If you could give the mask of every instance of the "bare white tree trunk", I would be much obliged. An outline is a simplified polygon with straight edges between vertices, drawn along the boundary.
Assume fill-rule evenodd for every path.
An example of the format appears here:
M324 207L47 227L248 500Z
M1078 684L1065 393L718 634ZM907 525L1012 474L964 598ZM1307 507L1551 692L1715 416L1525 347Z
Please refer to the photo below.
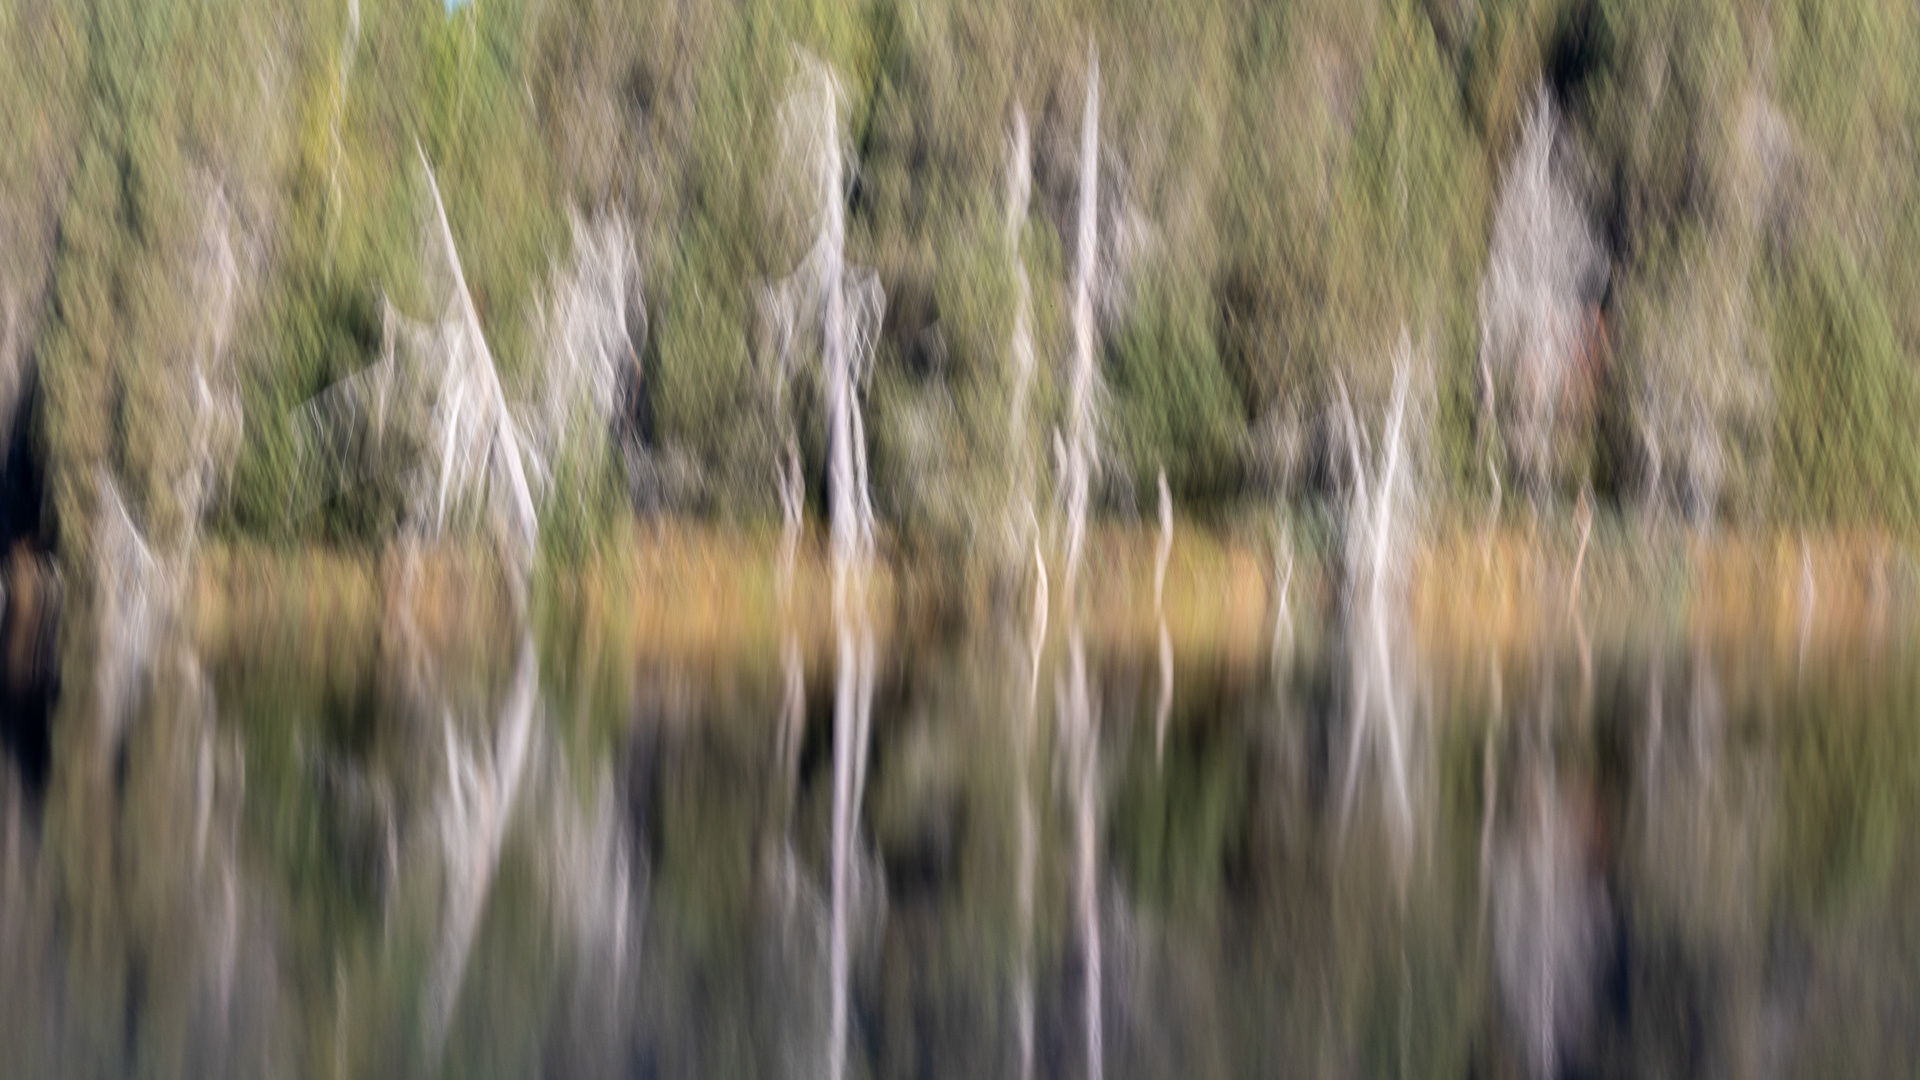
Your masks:
M1034 504L1034 465L1027 436L1027 417L1035 359L1032 337L1032 301L1030 280L1020 250L1020 240L1029 209L1031 186L1031 145L1024 109L1016 105L1008 160L1006 239L1016 287L1014 320L1009 349L1013 386L1010 413L1010 429L1017 455L1007 509L1006 532L1010 550L1017 558L1028 530L1037 531L1037 516Z
M1038 842L1038 826L1032 790L1031 763L1037 737L1037 694L1048 619L1048 578L1037 536L1032 545L1035 585L1028 637L1028 689L1016 739L1016 771L1019 795L1018 830L1019 849L1016 888L1019 957L1015 989L1015 1004L1021 1080L1032 1080L1035 1043L1032 961L1033 941L1033 913Z
M1098 55L1090 48L1081 144L1076 262L1072 296L1073 355L1069 375L1068 422L1064 484L1067 524L1066 594L1072 603L1077 584L1091 490L1091 473L1095 456L1095 351L1092 289L1098 256L1099 106Z
M868 482L864 427L859 396L860 384L871 365L885 300L875 274L848 266L844 258L847 174L844 158L839 83L828 66L803 54L794 90L782 109L781 124L786 162L805 180L798 198L814 225L815 241L796 272L767 291L765 300L779 346L781 371L791 368L794 348L815 318L819 321L823 394L827 417L830 523L837 605L845 603L850 573L871 560L875 528Z
M815 242L795 274L766 292L767 305L780 346L783 379L803 326L819 319L823 392L827 417L830 520L838 672L835 702L835 764L829 929L829 1017L825 1068L829 1080L846 1075L853 909L857 890L858 817L864 796L866 754L876 673L875 645L866 610L866 583L873 556L875 530L859 391L877 342L884 298L875 275L848 267L844 254L847 180L840 115L841 88L828 66L803 55L794 91L783 108L781 125L788 163L806 179L802 198L815 227ZM799 501L790 479L784 498L792 533Z
M1349 658L1350 734L1341 815L1343 825L1351 811L1363 751L1370 742L1384 744L1387 789L1399 839L1410 841L1414 823L1406 743L1411 693L1410 674L1402 660L1407 647L1404 612L1418 491L1406 459L1413 359L1410 341L1403 335L1396 358L1393 392L1379 435L1378 459L1370 463L1362 448L1367 441L1342 380L1339 390L1349 461L1348 502L1345 527L1346 619Z
M441 328L449 343L442 407L449 411L441 416L442 467L438 477L436 527L443 518L447 495L457 475L480 479L482 467L505 485L505 500L494 505L503 518L507 551L525 568L537 543L538 519L521 458L520 439L507 404L467 286L434 174L422 150L420 156L432 199L437 234L452 281L447 318ZM471 424L463 423L462 408L475 410Z
M560 458L572 451L590 463L602 460L617 412L622 369L638 378L646 312L640 292L640 270L633 236L623 219L606 213L589 220L572 215L573 258L570 267L554 274L552 306L547 313L546 344L537 397L527 412L525 446L534 468L538 500L547 506L560 493ZM633 339L636 323L642 340Z
M1173 522L1170 493L1163 468L1158 475L1160 538L1156 553L1154 588L1159 647L1160 685L1155 724L1156 740L1156 764L1163 758L1165 737L1173 700L1173 649L1163 604L1165 576L1173 540Z
M1532 498L1544 496L1553 478L1561 407L1586 328L1585 294L1591 279L1604 271L1604 257L1588 225L1584 211L1555 168L1558 123L1549 94L1542 87L1503 179L1495 215L1488 268L1480 293L1481 353L1483 408L1496 428L1496 442Z
M1096 387L1092 290L1098 257L1099 97L1098 57L1090 44L1081 144L1076 264L1072 296L1074 349L1068 377L1069 394L1066 438L1056 445L1061 470L1067 534L1065 597L1068 605L1068 670L1056 693L1058 717L1069 765L1069 781L1075 825L1077 901L1084 975L1084 1027L1088 1077L1097 1080L1103 1075L1102 950L1098 903L1097 848L1098 746L1077 600L1095 453L1094 395Z

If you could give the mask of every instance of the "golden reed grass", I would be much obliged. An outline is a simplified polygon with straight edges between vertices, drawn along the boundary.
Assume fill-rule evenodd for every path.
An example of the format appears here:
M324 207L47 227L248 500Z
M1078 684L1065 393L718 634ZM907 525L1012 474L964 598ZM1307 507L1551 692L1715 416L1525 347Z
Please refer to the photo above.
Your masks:
M1792 652L1884 640L1916 606L1912 551L1889 537L1872 534L1648 535L1617 523L1596 528L1584 560L1572 529L1441 527L1429 536L1414 556L1406 614L1421 653L1431 657L1550 649L1576 637L1621 644L1677 634ZM535 623L614 663L771 664L789 633L800 645L810 671L831 663L834 642L831 573L822 533L810 532L799 545L789 590L781 589L779 534L677 522L631 525L578 566L542 569L532 591ZM405 634L435 654L484 654L510 640L514 604L485 550L447 546L366 556L316 549L211 546L202 554L194 584L191 624L207 656L301 655L326 665L363 665ZM1273 555L1264 540L1177 525L1164 591L1164 617L1177 654L1236 665L1257 663L1273 645L1277 596ZM879 642L935 631L939 625L983 625L997 617L1024 632L1033 593L1033 567L1000 568L1000 590L986 587L995 569L883 557L866 584L866 612ZM1089 538L1079 621L1090 649L1150 652L1159 638L1152 588L1157 534L1146 527L1095 528ZM1336 574L1304 552L1293 573L1289 605L1304 636L1336 616ZM1061 640L1070 622L1061 565L1049 564L1049 639Z

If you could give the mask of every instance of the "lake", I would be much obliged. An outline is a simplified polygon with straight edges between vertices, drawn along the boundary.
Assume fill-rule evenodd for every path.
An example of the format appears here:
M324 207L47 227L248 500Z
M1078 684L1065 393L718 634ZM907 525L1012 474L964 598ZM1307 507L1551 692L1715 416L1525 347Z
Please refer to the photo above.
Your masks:
M273 652L205 656L181 634L70 633L44 747L12 721L0 783L0 1067L7 1076L944 1077L1891 1076L1920 1074L1920 652L1900 623L1781 648L1772 636L1671 627L1645 635L1550 634L1524 648L1429 642L1353 615L1245 650L1085 644L1055 625L1034 662L1027 620L1011 616L908 631L845 626L827 639L740 653L598 656L562 617L455 651L385 630L359 663L314 668Z

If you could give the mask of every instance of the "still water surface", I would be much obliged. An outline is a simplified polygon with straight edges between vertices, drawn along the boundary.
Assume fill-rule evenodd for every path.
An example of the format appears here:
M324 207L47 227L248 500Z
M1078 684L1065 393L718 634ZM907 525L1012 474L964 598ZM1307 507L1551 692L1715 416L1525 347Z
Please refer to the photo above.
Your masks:
M1074 724L1069 648L1052 644L1035 672L1013 631L876 645L869 679L824 653L801 671L770 660L585 663L567 634L517 640L460 661L384 644L375 661L328 672L200 656L163 643L132 662L69 661L45 764L13 737L0 774L0 1074L11 1076L417 1076L886 1077L1913 1076L1920 1068L1920 669L1900 635L1801 654L1687 636L1587 650L1572 640L1524 656L1374 657L1329 644L1257 659L1177 655L1168 699L1158 653L1087 655L1086 732Z

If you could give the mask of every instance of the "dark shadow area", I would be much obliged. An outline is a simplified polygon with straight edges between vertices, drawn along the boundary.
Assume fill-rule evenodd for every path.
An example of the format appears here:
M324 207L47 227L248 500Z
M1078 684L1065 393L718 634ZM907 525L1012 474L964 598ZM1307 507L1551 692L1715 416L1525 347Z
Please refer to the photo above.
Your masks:
M51 531L44 508L44 463L30 433L39 394L37 374L30 371L7 430L5 465L0 465L0 587L4 587L4 614L0 616L0 748L14 761L28 790L37 798L46 790L51 761L51 721L58 690L57 648L61 587L46 539Z
M1597 3L1579 3L1564 11L1555 30L1546 54L1543 75L1557 105L1569 116L1583 116L1589 83L1606 72L1615 62L1616 43L1605 15Z

